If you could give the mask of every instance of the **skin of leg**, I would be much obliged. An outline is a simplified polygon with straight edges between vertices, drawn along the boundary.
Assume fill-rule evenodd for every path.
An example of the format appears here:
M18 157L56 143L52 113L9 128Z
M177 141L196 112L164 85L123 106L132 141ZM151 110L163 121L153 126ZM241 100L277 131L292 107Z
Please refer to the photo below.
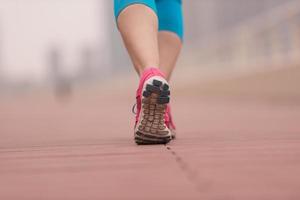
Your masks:
M159 63L161 71L165 74L168 81L170 80L171 75L174 68L182 46L183 36L183 23L182 4L181 0L155 0L156 3L157 13L159 21L159 31L158 35L159 49L160 63Z
M150 8L144 5L140 4L133 4L124 9L120 14L117 20L118 27L122 37L127 50L135 68L139 75L148 67L158 67L159 65L158 35L158 21L156 13Z
M165 74L167 81L169 81L174 68L182 46L182 42L180 38L174 33L169 31L159 31L158 35L159 53L159 61L160 70Z

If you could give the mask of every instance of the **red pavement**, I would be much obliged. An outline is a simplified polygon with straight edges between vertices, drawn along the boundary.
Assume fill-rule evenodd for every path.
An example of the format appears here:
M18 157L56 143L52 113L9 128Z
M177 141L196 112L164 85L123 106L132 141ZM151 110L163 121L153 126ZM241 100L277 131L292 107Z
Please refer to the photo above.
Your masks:
M176 98L173 102L173 109L179 129L178 139L167 145L138 146L133 143L133 116L130 110L135 97L109 90L97 92L76 93L69 102L57 102L48 97L29 97L1 100L0 108L0 200L26 200L109 199L212 199L219 200L244 199L296 200L300 199L300 104L282 104L258 101L244 101L215 98L205 98L200 95L174 93Z

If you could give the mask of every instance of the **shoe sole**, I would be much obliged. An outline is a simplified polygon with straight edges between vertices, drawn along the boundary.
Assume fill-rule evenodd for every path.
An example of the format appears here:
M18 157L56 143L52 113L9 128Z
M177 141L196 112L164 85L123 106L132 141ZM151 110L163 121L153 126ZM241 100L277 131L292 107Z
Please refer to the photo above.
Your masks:
M174 140L176 139L176 133L175 133L171 130L172 135L171 133L171 139Z
M152 84L147 84L143 92L142 103L142 108L141 112L143 112L140 120L141 120L135 132L135 142L140 145L141 144L145 145L146 144L164 144L168 143L171 139L170 131L165 129L165 125L163 120L166 109L166 107L170 100L170 94L169 85L157 79L153 79Z

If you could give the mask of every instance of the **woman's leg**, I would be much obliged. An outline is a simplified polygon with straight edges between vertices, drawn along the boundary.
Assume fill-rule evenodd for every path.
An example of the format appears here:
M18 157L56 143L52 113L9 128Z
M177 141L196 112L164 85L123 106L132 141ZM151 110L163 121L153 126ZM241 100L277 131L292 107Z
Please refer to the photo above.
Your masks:
M170 15L169 11L175 12L181 7L180 0L175 0L168 1L162 0L115 0L115 14L117 19L117 23L126 47L134 65L141 78L136 96L137 102L137 110L135 128L135 141L139 144L149 144L166 143L170 141L172 134L169 128L170 124L170 117L168 104L170 100L170 95L169 86L165 76L158 67L160 64L165 65L164 69L169 77L174 66L181 46L182 31L179 27L173 26L177 24L176 18L170 19L174 14ZM158 18L162 17L158 28L157 8L157 4L162 5L163 12L158 13ZM162 31L158 37L158 29ZM162 55L163 61L159 62ZM160 36L160 42L157 40ZM175 2L177 4L170 4Z
M158 36L158 21L156 13L156 7L155 0L115 0L115 14L117 18L118 27L122 36L126 47L134 65L140 76L139 84L136 95L136 108L137 108L134 132L134 139L137 144L163 144L168 143L171 139L171 133L164 119L167 107L170 100L170 94L168 82L166 81L165 77L158 67L159 63Z
M172 73L177 61L182 45L181 41L176 35L166 31L160 31L158 34L159 47L159 51L160 63L159 65L161 70L165 75L167 80L169 81Z
M146 68L153 67L158 68L159 64L158 37L157 39L158 31L158 18L157 20L155 1L153 0L142 0L138 1L134 0L115 0L115 14L117 18L117 24L127 50L130 56L134 66L140 76Z
M159 30L158 37L159 47L160 67L161 71L165 74L167 80L169 81L173 70L175 66L177 59L181 49L183 37L183 25L182 8L182 4L181 0L156 0L156 4L159 21ZM176 132L176 127L172 118L170 105L168 104L165 117L165 122L167 126L170 130L173 138L175 138Z
M165 74L168 81L169 81L173 70L176 64L176 62L182 46L183 32L182 6L181 0L156 0L156 4L159 22L159 31L158 35L159 51L159 64L161 71Z

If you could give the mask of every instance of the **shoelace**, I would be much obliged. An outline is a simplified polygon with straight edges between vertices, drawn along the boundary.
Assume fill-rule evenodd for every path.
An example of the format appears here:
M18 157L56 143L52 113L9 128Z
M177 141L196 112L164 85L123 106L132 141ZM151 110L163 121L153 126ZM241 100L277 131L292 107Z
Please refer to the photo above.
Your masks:
M132 108L132 113L136 115L137 113L137 109L136 111L137 107L137 104L135 102Z

